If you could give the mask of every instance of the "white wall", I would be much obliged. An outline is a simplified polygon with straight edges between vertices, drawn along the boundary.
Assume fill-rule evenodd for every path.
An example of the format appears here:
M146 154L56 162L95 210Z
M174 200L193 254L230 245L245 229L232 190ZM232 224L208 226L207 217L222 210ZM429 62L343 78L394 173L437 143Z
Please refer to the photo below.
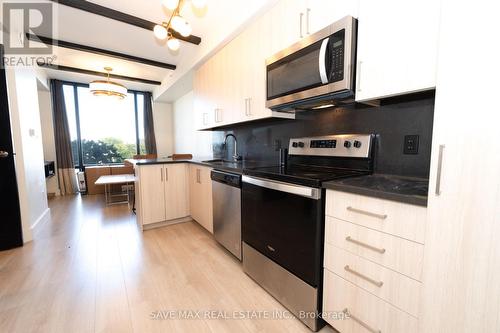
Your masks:
M47 193L53 193L56 195L60 194L59 186L57 178L57 168L53 121L51 99L50 91L38 84L38 95L40 114L42 137L43 150L44 160L49 161L55 161L55 176L47 179L46 183Z
M154 102L153 105L153 116L158 157L166 157L171 155L174 153L173 132L173 124L172 105L168 103Z
M204 159L208 159L213 156L212 145L212 132L208 131L197 131L195 128L194 103L194 94L192 90L178 99L173 103L174 143L174 149L176 153L191 153L195 158Z
M11 118L14 149L15 153L16 172L20 202L24 242L30 241L32 237L32 230L36 225L51 217L47 202L44 168L44 162L40 116L38 101L37 80L34 69L6 69L10 114Z

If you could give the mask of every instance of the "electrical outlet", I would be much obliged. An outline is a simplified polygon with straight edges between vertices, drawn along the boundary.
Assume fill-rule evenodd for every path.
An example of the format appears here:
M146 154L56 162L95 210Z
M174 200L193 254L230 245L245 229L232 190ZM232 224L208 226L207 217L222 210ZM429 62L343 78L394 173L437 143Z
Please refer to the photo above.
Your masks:
M418 154L419 139L419 135L406 135L404 138L404 154Z

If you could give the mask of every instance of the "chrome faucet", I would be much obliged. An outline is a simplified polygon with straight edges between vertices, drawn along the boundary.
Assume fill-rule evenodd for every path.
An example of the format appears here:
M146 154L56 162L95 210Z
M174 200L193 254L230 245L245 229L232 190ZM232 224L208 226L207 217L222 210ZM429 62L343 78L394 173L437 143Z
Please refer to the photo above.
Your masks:
M227 141L228 137L232 137L234 140L234 150L233 157L232 155L234 161L238 161L242 159L242 157L238 155L237 150L237 138L232 134L228 134L225 136L224 143L224 148L227 152Z

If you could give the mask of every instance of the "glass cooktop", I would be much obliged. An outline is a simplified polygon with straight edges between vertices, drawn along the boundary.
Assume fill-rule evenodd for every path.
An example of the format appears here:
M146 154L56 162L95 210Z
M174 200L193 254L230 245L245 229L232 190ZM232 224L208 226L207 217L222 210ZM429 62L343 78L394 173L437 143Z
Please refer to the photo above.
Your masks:
M257 177L276 180L296 184L315 187L321 187L322 182L333 180L370 174L369 172L349 169L336 168L319 166L297 165L290 165L286 167L277 166L252 168L244 170L244 174Z

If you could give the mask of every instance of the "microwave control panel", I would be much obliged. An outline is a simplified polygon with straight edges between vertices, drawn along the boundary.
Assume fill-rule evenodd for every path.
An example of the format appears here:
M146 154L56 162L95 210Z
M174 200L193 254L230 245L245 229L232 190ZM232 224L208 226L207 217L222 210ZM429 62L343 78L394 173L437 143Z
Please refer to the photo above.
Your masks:
M345 30L340 30L331 36L329 41L330 57L331 64L330 69L330 82L334 82L343 80L344 76L344 50L345 34Z

